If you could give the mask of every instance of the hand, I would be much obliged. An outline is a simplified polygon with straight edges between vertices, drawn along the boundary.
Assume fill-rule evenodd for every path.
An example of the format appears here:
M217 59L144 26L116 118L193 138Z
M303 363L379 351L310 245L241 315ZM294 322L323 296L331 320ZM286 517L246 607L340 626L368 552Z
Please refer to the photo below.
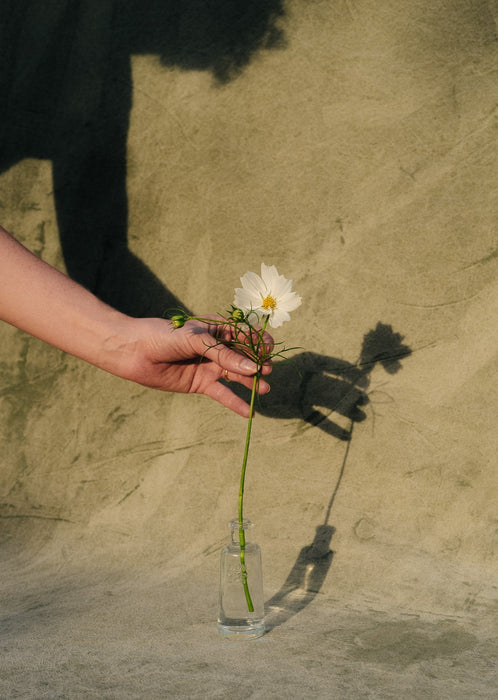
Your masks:
M239 383L248 389L252 388L254 376L258 369L256 364L239 351L232 349L227 345L233 338L232 327L189 320L182 328L174 329L169 321L153 318L149 319L129 319L132 326L120 334L117 348L113 338L113 346L122 353L122 359L114 373L143 385L166 391L205 394L242 416L249 417L249 405L219 380L224 378ZM266 394L270 388L266 381L260 377L258 388L260 394ZM265 331L264 338L268 352L273 346L273 339ZM263 365L261 374L268 375L272 370L271 362Z
M32 254L0 227L0 318L37 338L117 376L157 389L186 393L200 393L211 397L242 416L249 417L249 405L218 380L224 378L251 388L258 367L241 352L229 347L231 341L244 342L243 334L234 339L233 329L228 325L190 321L182 328L174 329L171 322L157 318L139 319L127 316L105 304L84 288ZM259 378L259 393L265 394L269 389L267 382ZM266 332L264 336L267 352L271 352L273 340ZM268 375L271 371L271 362L263 365L261 374Z

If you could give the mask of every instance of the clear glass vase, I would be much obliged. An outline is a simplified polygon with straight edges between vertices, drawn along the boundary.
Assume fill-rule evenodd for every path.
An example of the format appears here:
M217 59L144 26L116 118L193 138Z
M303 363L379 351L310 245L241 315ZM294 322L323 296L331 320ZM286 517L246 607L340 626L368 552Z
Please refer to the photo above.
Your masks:
M218 629L221 635L228 639L235 640L253 639L262 636L265 630L264 623L264 602L261 549L258 545L248 540L247 533L253 524L250 520L244 519L242 529L238 520L230 521L231 541L221 552L220 569L220 583Z

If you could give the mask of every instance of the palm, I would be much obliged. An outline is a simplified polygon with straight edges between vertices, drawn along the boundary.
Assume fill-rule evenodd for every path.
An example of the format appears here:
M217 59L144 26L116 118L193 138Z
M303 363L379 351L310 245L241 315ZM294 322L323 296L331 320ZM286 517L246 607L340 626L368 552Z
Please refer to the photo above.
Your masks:
M229 348L225 343L231 339L231 330L223 329L220 334L219 326L211 326L191 320L182 328L175 330L168 324L166 334L165 329L166 322L159 319L138 319L142 323L144 332L138 343L143 359L134 380L145 385L167 391L203 394L213 398L246 418L249 414L249 408L246 402L231 391L229 387L219 381L227 370L230 381L235 381L248 388L252 387L256 365L251 369L241 370L240 363L244 358L242 354ZM265 393L270 389L265 380L260 380L259 393ZM271 372L271 367L264 367L263 374Z

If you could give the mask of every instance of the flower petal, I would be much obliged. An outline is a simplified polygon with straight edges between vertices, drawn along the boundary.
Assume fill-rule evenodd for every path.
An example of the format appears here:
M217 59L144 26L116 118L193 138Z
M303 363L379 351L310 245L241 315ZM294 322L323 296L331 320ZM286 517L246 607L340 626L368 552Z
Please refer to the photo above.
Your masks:
M255 306L259 306L259 300L254 297L254 295L250 294L247 289L241 288L237 288L235 291L235 295L233 305L238 308L247 311L251 309Z
M263 263L261 265L261 277L267 289L272 288L275 282L279 278L278 272L275 266L268 266Z
M278 308L284 309L286 311L293 311L300 306L302 302L302 298L294 292L289 293L285 294L278 299Z
M235 290L234 306L247 312L252 311L258 320L267 317L270 326L274 328L279 327L285 321L290 320L289 312L294 310L302 303L302 298L292 291L293 281L278 274L277 268L273 265L267 265L261 262L261 277L253 272L247 272L241 278L242 287ZM274 308L263 308L263 301L270 296L275 303Z
M290 315L286 311L277 308L270 317L269 324L272 328L276 328L282 325L286 321L290 320Z
M242 278L241 276L241 281L243 288L247 289L250 293L258 296L266 292L266 287L263 281L256 273L252 272L247 272Z

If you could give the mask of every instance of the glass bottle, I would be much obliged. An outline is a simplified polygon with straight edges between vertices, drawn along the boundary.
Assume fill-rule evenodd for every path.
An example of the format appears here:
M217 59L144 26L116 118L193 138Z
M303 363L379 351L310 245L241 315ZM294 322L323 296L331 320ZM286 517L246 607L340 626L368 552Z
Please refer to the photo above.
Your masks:
M261 551L258 545L247 540L246 533L253 524L250 520L244 519L241 529L238 519L230 521L231 541L221 552L218 630L223 637L234 640L253 639L262 636L265 630L264 623L264 601ZM243 555L241 560L241 538Z

